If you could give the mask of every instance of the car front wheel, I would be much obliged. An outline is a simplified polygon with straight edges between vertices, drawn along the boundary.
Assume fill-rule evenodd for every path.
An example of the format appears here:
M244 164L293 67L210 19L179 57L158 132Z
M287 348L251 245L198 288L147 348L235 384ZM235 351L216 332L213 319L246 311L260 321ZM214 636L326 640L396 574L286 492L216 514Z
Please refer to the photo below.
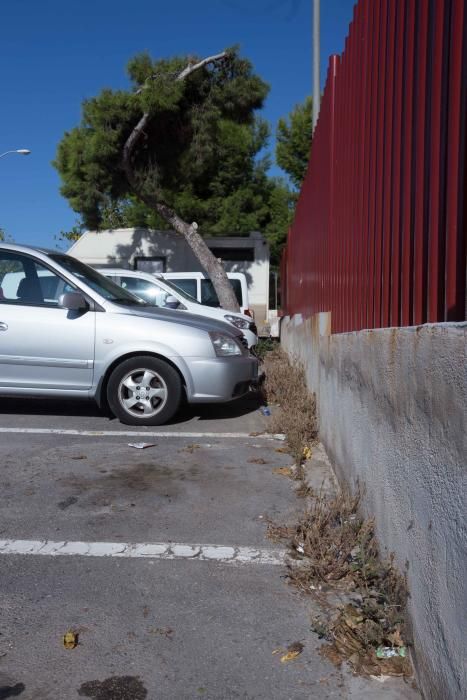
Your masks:
M182 383L178 372L165 361L149 356L140 356L123 361L113 371L109 379L107 390L107 398L111 410L122 423L132 425L162 425L172 418L179 408L182 395Z

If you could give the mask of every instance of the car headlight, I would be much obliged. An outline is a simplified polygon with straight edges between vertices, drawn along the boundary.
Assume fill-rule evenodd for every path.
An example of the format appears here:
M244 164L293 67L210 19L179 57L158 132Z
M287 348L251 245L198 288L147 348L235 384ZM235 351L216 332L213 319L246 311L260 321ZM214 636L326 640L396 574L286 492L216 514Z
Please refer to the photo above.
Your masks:
M209 333L216 355L220 357L242 355L242 351L235 339L222 333L214 332Z
M238 328L244 330L249 329L250 324L251 322L245 319L243 319L237 316L229 315L225 315L224 318L226 321L232 324Z

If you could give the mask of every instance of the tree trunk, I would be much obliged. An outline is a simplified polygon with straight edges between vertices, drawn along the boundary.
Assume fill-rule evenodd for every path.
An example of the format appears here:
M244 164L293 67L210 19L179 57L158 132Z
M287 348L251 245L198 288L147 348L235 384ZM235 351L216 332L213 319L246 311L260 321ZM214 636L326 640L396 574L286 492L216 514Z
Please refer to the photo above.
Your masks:
M210 250L201 236L198 232L198 227L196 223L189 224L182 219L175 211L163 202L148 197L143 194L139 194L140 198L150 207L155 209L164 220L178 233L183 235L198 261L204 269L211 280L218 297L221 307L227 310L239 312L240 308L232 286L221 263L217 260Z
M214 256L198 232L198 226L195 222L188 224L172 209L161 200L149 197L140 191L131 174L126 173L135 195L151 208L156 210L160 215L175 231L183 236L197 259L211 280L218 297L221 307L227 310L238 312L240 308L232 286L222 265Z
M123 151L122 165L129 183L137 197L159 213L162 218L172 226L174 230L183 235L195 256L211 280L218 297L220 304L224 309L239 312L239 305L232 286L223 267L211 252L203 239L197 231L198 227L196 223L188 224L170 207L155 194L150 196L141 191L133 169L131 156L136 145L150 120L150 114L145 112L126 141ZM188 65L174 80L185 80L190 74L211 63L224 60L228 54L222 53L208 57L197 63ZM143 87L137 91L142 92Z

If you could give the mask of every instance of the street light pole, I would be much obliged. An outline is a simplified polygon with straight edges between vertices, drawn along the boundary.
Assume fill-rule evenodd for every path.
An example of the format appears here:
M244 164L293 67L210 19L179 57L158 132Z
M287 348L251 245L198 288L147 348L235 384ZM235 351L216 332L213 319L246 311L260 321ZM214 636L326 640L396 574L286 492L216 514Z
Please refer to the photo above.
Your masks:
M9 154L15 153L17 154L24 155L28 155L32 152L28 149L16 149L14 150L9 150L1 154L0 153L0 158L1 158Z
M320 108L320 24L320 0L313 0L313 111L312 109L313 117L312 124L314 132L318 119Z

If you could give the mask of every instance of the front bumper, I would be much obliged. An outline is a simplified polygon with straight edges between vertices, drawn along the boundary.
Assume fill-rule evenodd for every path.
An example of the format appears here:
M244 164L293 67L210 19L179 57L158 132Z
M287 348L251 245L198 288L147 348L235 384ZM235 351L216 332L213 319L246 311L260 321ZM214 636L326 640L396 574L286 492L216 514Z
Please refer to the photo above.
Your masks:
M249 349L250 349L257 345L258 341L258 337L255 333L248 329L241 329L242 332L244 336L247 340Z
M187 387L187 399L189 403L227 402L247 393L251 385L256 382L258 375L258 361L254 356L244 356L224 358L184 358L192 377L192 392Z

